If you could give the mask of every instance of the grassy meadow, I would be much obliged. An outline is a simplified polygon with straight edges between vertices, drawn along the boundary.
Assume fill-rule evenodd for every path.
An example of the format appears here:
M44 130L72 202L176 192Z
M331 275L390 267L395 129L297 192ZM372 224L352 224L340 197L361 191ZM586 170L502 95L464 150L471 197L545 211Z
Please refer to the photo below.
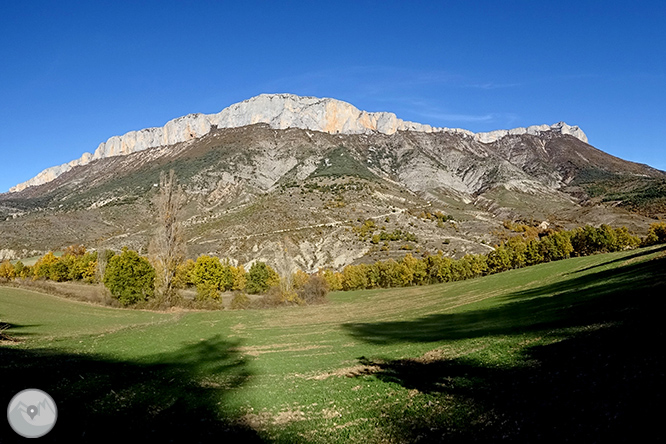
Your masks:
M662 318L666 291L666 247L657 247L570 259L460 282L418 287L331 293L327 305L244 311L186 311L156 312L108 308L10 287L0 287L0 321L13 341L0 341L0 400L6 404L21 389L33 387L47 391L58 403L58 422L43 442L100 442L110 438L159 439L168 442L369 442L643 442L658 431L658 412L663 400L664 355ZM20 441L3 420L0 442Z

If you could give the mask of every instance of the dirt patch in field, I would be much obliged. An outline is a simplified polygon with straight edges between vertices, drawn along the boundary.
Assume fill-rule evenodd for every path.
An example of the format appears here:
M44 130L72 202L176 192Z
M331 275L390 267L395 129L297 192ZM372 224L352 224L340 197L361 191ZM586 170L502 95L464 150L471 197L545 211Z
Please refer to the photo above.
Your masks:
M343 368L331 372L327 372L309 376L303 375L296 375L309 380L324 380L333 377L347 377L351 378L366 375L371 375L382 370L378 365L364 365L360 364L355 366Z
M283 344L279 345L255 346L240 347L229 349L243 354L253 356L258 356L269 353L302 351L326 348L330 348L333 346L315 345L300 346L297 344Z
M248 413L242 416L240 422L254 429L259 430L265 429L270 426L275 425L282 426L293 422L306 420L307 419L304 413L300 410L287 409L279 412L274 415L269 412L252 413Z

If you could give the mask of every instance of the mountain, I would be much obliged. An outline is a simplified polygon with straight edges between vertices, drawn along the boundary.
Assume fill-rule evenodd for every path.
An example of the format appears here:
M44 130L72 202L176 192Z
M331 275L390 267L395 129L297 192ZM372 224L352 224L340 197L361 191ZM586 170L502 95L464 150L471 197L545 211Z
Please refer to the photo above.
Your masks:
M561 122L550 127L545 125L475 134L462 129L434 128L430 126L398 119L395 114L386 112L370 113L359 110L350 104L330 98L301 97L289 94L264 94L231 106L214 115L192 114L169 121L164 127L144 129L140 131L132 131L121 136L115 136L100 144L93 154L85 153L80 158L65 164L46 169L33 178L10 189L11 192L20 191L30 186L39 185L50 181L74 167L87 164L94 160L131 153L161 146L167 146L199 138L207 134L214 128L235 128L263 122L275 129L298 128L326 132L333 134L353 134L377 132L384 134L393 134L397 131L444 132L467 135L485 143L494 141L508 135L531 134L554 130L564 134L570 134L587 143L586 135L577 127L571 127Z
M189 199L183 213L190 256L209 253L246 263L263 259L285 271L297 266L310 272L324 266L341 267L347 263L439 251L451 256L488 251L506 231L503 220L568 227L585 223L623 225L641 233L653 218L665 213L666 172L616 158L589 145L582 129L562 123L480 133L458 129L438 128L401 120L391 113L369 113L337 100L280 94L257 96L212 115L194 114L170 121L163 128L152 128L112 137L91 153L65 165L49 169L0 196L0 249L9 257L81 243L93 248L119 248L124 245L143 250L154 230L152 197L156 194L160 171L174 169Z

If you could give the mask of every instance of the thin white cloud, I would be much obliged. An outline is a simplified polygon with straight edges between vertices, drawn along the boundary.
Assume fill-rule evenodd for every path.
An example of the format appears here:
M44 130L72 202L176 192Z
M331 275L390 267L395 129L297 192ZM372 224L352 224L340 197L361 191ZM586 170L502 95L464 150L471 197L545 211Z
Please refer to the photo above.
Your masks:
M423 112L414 112L417 114L425 118L432 119L444 122L448 121L457 122L488 122L497 120L498 115L493 113L476 115L472 114L441 113Z

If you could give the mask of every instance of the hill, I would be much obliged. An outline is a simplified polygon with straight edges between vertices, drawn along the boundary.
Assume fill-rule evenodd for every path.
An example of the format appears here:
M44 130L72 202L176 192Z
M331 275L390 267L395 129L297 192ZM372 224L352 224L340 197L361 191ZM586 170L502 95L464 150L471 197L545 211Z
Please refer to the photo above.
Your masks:
M203 440L224 438L284 442L475 442L644 441L658 433L657 408L663 402L663 363L661 315L666 284L664 247L659 247L564 260L467 281L422 287L337 293L326 306L244 311L162 313L104 308L0 286L0 313L9 335L23 342L0 345L0 394L9 400L18 386L38 384L54 398L60 412L77 411L78 416L62 415L50 436L53 442L65 442L81 436L90 441L109 436ZM5 422L1 434L12 442Z

